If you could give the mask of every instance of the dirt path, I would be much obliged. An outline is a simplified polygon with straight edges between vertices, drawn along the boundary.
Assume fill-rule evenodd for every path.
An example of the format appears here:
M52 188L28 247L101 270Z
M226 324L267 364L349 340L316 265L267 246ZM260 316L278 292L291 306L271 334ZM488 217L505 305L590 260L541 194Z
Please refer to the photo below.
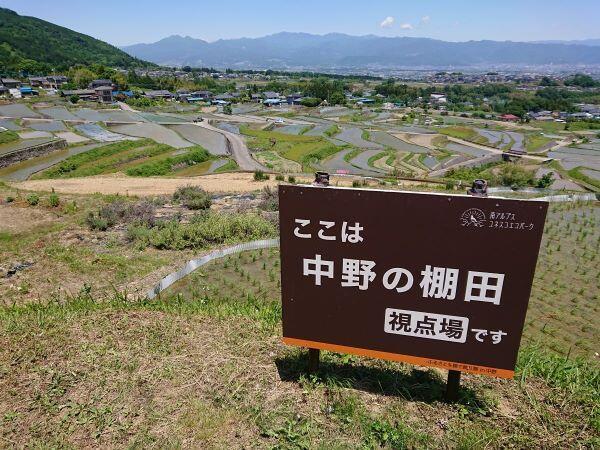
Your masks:
M277 182L273 179L263 182L254 182L252 173L225 173L197 177L181 178L137 178L120 175L65 179L41 180L32 180L11 184L17 188L26 190L45 191L51 191L53 187L56 192L68 194L91 194L95 193L143 196L166 195L172 194L179 186L188 185L200 186L209 192L250 192L261 189L265 186L276 186Z
M218 133L224 136L230 144L231 152L239 167L243 170L260 170L267 171L268 169L253 159L247 146L242 137L238 135L213 126L205 122L201 122L196 124L196 125Z

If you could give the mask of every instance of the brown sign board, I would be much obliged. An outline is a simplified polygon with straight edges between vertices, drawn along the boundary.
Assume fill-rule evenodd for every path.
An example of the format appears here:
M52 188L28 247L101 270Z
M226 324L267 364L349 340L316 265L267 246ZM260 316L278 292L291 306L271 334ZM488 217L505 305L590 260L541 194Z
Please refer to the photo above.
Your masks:
M283 340L286 344L348 353L506 378L513 376L547 210L547 202L437 194L309 186L281 185L279 189L283 323Z

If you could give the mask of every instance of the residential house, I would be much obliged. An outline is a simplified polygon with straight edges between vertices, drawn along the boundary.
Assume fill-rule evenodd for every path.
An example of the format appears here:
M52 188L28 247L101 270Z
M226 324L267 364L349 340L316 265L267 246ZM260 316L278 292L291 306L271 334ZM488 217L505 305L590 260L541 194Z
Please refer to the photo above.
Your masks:
M89 83L88 88L91 89L95 89L99 87L107 86L112 87L113 85L112 81L108 79L97 79Z
M430 102L433 103L438 104L447 103L447 98L445 94L441 93L433 93L431 94L430 95Z
M214 94L210 91L204 90L200 90L202 91L196 91L192 92L192 96L201 99L201 101L209 101L213 98Z
M29 77L29 82L32 87L50 87L48 81L46 77Z
M95 90L91 89L79 89L75 90L65 90L61 91L61 97L70 97L74 95L78 96L82 100L97 100L97 94Z
M280 94L276 92L271 91L267 91L263 93L264 98L267 99L278 99L280 98Z
M11 89L12 88L17 88L21 86L21 82L18 80L10 78L2 78L1 80L0 78L0 83L7 88Z
M53 87L57 89L62 85L68 82L68 77L61 75L53 75L45 77L50 84L50 87Z
M512 114L503 114L498 117L500 120L512 122L516 122L520 120L520 118L519 117Z
M232 94L228 93L222 93L224 94L219 94L214 97L215 100L228 102L234 98L234 97Z
M256 103L260 103L262 100L262 95L258 93L255 93L251 94L251 101Z
M145 97L152 99L172 99L173 95L170 91L166 90L152 90L150 91L146 91L145 93Z
M301 104L301 101L303 97L301 93L295 93L286 96L286 100L288 104L293 105L297 105Z
M113 98L113 90L112 86L100 86L94 89L94 90L97 96L99 102L104 103L113 103L114 99Z

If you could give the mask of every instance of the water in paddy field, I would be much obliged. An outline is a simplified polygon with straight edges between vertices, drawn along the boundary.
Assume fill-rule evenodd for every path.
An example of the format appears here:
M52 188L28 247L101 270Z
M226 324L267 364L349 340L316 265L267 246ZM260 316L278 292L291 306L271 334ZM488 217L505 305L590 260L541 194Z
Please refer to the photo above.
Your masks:
M79 154L97 147L101 144L91 144L63 149L38 157L29 159L13 165L0 169L0 180L11 181L22 181L27 180L33 174L50 167L62 161L71 156Z

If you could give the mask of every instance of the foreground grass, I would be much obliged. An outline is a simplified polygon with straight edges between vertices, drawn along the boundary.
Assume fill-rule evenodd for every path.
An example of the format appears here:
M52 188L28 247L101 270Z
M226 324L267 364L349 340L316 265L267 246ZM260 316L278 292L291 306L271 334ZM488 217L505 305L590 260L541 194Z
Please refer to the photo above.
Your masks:
M458 404L444 403L445 372L323 351L320 373L307 376L305 351L280 344L279 256L277 250L247 252L219 260L194 272L153 302L119 288L119 276L129 279L174 261L182 262L193 255L179 251L149 249L134 251L113 232L87 233L79 226L88 210L115 199L97 196L61 198L61 208L50 210L45 193L38 207L12 206L20 217L34 211L47 213L49 220L23 233L0 232L0 255L4 258L31 258L39 262L17 276L43 286L48 295L40 295L39 301L5 303L0 308L0 442L2 447L68 448L73 447L237 448L587 448L600 446L599 369L593 355L597 334L597 270L594 264L598 248L598 208L592 204L552 205L544 240L515 380L500 380L465 374ZM207 221L202 227L160 228L147 244L176 245L191 236L202 238L204 230L224 231L223 221ZM90 278L116 284L109 293L85 282ZM67 280L73 283L73 294L51 292ZM263 225L244 228L262 233ZM75 200L78 208L67 207ZM46 284L42 277L54 277Z
M400 364L324 352L319 375L307 376L304 352L279 344L280 302L253 296L234 298L208 291L193 299L176 296L149 301L119 295L98 300L91 295L82 295L47 304L0 309L0 406L3 412L0 437L7 446L96 447L100 446L238 448L498 448L512 446L519 448L551 448L592 447L598 444L598 367L589 363L546 355L530 348L522 350L516 380L508 381L465 375L459 403L447 405L443 400L444 379L441 373Z

